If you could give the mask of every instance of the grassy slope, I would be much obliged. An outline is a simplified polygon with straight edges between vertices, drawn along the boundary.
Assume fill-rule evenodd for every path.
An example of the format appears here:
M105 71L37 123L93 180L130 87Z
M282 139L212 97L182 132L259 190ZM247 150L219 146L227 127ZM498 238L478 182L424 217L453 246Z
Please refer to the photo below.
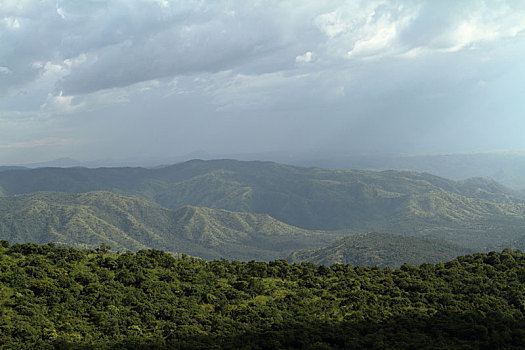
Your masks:
M79 194L44 192L4 197L0 197L0 238L15 242L56 243L81 247L96 247L103 243L107 244L118 250L133 250L152 248L184 253L205 258L251 259L266 260L280 258L295 249L325 245L341 236L305 230L282 223L266 215L232 212L207 208L183 207L173 210L163 208L158 205L139 199L102 191Z
M398 267L404 263L415 265L425 263L434 263L447 261L470 252L469 250L441 240L402 236L390 234L373 232L360 234L345 238L323 248L297 251L291 254L288 258L291 262L298 262L307 261L317 264L330 265L338 263L349 264L356 266Z

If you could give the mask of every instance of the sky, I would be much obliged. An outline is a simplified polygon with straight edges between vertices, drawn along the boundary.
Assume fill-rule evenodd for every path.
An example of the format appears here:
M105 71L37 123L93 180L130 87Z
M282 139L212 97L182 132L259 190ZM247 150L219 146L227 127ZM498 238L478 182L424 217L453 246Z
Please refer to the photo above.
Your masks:
M141 0L0 0L0 165L28 163L67 157L82 160L174 157L199 150L215 154L280 152L287 154L317 152L348 154L402 153L407 154L465 152L503 150L525 150L525 1L442 1L378 0L325 1Z

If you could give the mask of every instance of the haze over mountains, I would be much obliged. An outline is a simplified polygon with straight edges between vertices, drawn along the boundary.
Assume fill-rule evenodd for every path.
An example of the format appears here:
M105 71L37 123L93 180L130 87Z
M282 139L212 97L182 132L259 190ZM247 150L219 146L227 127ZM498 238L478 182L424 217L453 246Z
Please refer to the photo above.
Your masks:
M336 170L297 167L272 162L223 160L193 160L169 166L152 169L140 168L57 168L13 169L0 172L1 209L0 226L3 238L18 242L31 241L42 243L50 241L84 247L94 247L103 243L120 250L154 248L208 258L251 259L268 260L287 257L296 249L320 249L341 238L360 232L374 231L410 237L434 238L434 248L422 241L411 242L412 246L424 247L418 261L426 254L430 257L442 248L449 252L440 256L446 261L454 251L463 252L465 248L483 251L504 245L520 247L525 235L525 202L517 192L486 178L473 178L462 181L455 181L424 173L401 171ZM396 264L400 261L390 257L385 264ZM403 239L398 236L385 236L388 240ZM313 261L333 261L319 258L307 258ZM446 241L458 245L453 249Z
M256 160L271 161L299 166L316 167L343 170L393 170L425 172L454 180L463 180L473 177L488 177L510 188L517 190L525 190L525 153L521 152L460 153L436 154L376 154L360 155L352 154L321 152L298 153L290 152L221 154L213 154L202 151L195 151L184 155L169 157L131 158L118 160L112 159L105 159L89 161L80 161L69 158L62 158L46 162L19 164L18 167L36 168L41 167L86 167L90 168L105 167L120 167L125 166L155 168L162 164L167 165L195 159L211 160L218 159L234 159L247 161ZM15 168L18 166L2 166L0 170Z
M298 161L291 160L292 163L307 166L314 166L338 169L404 170L410 170L429 173L454 180L462 180L472 177L488 177L508 187L518 190L525 190L525 152L491 152L489 153L450 153L440 154L368 155L340 155L320 154L316 156L301 157Z

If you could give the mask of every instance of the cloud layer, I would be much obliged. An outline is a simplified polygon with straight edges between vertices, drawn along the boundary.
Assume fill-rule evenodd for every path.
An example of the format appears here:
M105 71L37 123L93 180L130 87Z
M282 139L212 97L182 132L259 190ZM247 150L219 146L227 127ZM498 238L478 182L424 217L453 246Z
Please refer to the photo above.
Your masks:
M525 53L525 5L514 1L330 1L248 1L93 0L89 1L5 0L0 3L0 131L7 140L0 153L7 161L21 155L29 146L20 147L20 155L15 145L37 145L43 153L34 157L65 156L67 142L52 142L48 152L37 140L84 140L67 149L71 156L90 158L110 156L123 157L142 149L143 155L206 149L230 152L278 150L341 149L360 152L390 150L403 152L444 150L452 144L461 149L483 148L481 141L490 132L482 127L498 114L505 113L496 129L503 133L514 129L523 94L522 81L524 69L520 59ZM499 140L486 143L488 147L525 147L523 143L498 136ZM137 135L153 144L146 150L136 146ZM122 132L115 134L104 130L122 125ZM469 129L473 135L460 135Z

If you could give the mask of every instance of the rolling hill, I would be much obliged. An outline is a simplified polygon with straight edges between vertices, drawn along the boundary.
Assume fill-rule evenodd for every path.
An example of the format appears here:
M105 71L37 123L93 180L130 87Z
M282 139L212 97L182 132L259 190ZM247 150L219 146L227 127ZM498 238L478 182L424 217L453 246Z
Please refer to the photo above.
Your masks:
M351 236L335 242L326 247L316 249L295 251L287 259L292 262L310 262L321 265L332 265L338 263L359 266L398 267L405 263L416 265L424 263L431 263L444 262L465 254L471 253L471 251L451 243L439 240L415 237L411 237L373 232Z
M182 253L209 259L215 258L268 260L281 258L293 250L301 248L322 246L342 236L339 234L310 231L294 227L278 221L264 214L237 213L224 210L186 206L173 210L140 199L118 195L110 192L99 191L78 194L72 193L44 192L0 197L0 239L16 242L29 242L42 243L53 242L63 245L91 248L106 244L117 250L136 250L150 248Z
M314 166L335 169L400 170L410 170L420 172L426 172L451 179L460 180L478 176L489 177L510 188L517 190L525 190L525 154L521 152L491 152L485 153L445 154L395 155L335 155L331 154L305 155L291 160L295 165L306 166Z
M467 247L485 249L498 243L519 238L525 231L525 202L508 189L489 179L475 178L462 181L454 181L423 173L400 171L348 171L296 167L269 162L246 162L230 160L192 161L156 169L132 168L49 168L0 171L0 190L6 195L44 191L57 191L75 193L103 190L144 199L167 208L177 209L186 206L204 207L268 215L287 224L309 230L331 230L348 229L360 232L375 231L448 240Z

